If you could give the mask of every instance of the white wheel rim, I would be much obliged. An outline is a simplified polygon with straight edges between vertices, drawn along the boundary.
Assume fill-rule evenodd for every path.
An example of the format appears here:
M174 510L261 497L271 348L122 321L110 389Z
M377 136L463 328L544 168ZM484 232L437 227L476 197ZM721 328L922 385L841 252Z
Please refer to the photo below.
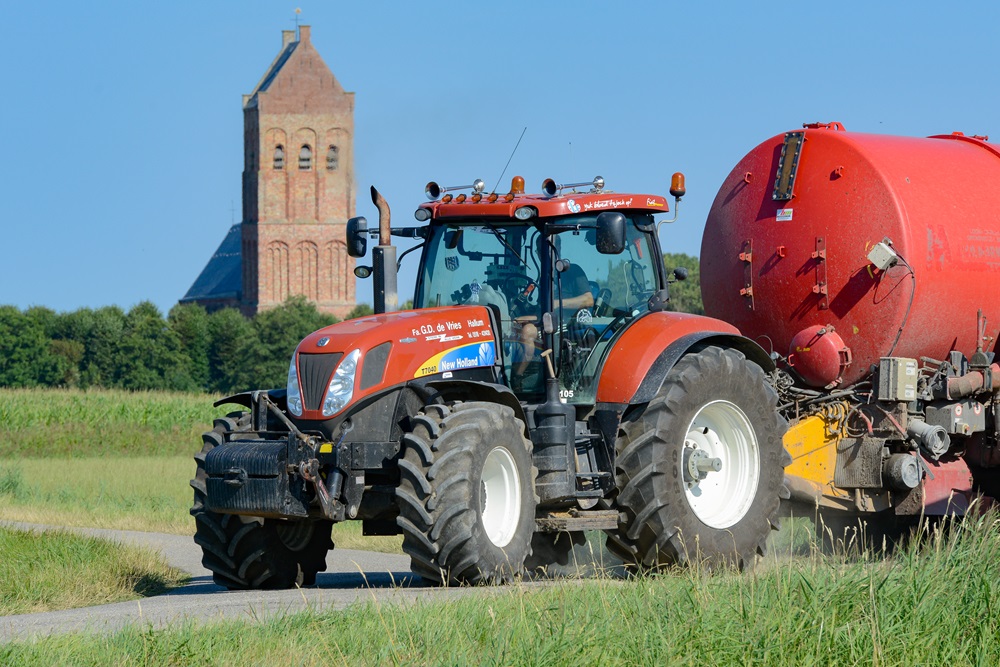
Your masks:
M695 415L688 427L684 445L685 451L684 462L695 452L700 452L697 456L718 460L722 467L717 471L707 471L700 479L692 477L685 465L684 474L687 501L695 514L704 524L716 529L728 528L741 520L749 510L756 494L760 472L759 448L755 432L748 418L738 406L728 401L720 400L705 404Z
M481 520L488 538L496 547L504 547L510 542L514 535L520 516L520 485L517 473L517 467L511 455L505 448L497 447L488 452L483 469L482 478Z

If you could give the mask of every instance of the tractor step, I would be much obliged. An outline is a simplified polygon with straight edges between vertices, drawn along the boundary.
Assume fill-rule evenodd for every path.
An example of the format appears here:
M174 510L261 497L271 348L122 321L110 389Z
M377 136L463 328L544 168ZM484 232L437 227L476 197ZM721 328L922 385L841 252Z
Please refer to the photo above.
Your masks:
M549 512L536 518L536 531L541 532L551 533L558 532L570 532L590 530L613 530L618 528L619 514L618 510L581 510L575 509L555 512Z

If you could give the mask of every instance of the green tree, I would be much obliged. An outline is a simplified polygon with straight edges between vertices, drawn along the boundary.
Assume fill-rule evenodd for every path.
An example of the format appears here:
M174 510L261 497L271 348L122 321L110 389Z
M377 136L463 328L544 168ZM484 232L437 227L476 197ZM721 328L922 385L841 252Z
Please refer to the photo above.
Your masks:
M366 303L358 303L347 315L346 319L353 319L367 316L374 313L372 306Z
M77 340L65 339L52 339L50 343L49 352L56 361L58 370L58 378L55 384L66 387L76 387L80 385L80 365L85 353L84 345Z
M65 357L55 353L50 340L58 329L59 315L49 308L34 306L27 309L24 313L24 318L28 327L26 331L33 331L45 340L44 349L33 355L31 366L31 374L34 378L33 382L42 386L61 386L65 384L64 379L72 370L73 362Z
M137 390L159 389L192 390L196 387L189 373L189 361L181 350L181 342L176 333L168 327L158 308L150 302L144 301L133 307L126 316L123 333L117 353L118 360L116 378L117 384L126 389Z
M688 269L688 276L686 280L673 282L669 286L670 299L667 310L697 314L704 314L700 285L700 279L699 258L681 253L664 253L664 264L668 280L673 280L673 269L680 267Z
M194 386L201 390L206 390L209 386L210 377L209 358L210 339L209 328L209 316L205 308L197 304L177 304L170 311L168 317L168 324L170 328L177 336L181 345L181 351L189 359L189 373Z
M236 309L226 308L211 313L208 320L208 359L210 372L208 385L210 390L221 393L233 393L259 387L254 378L253 360L260 354L260 345L254 325Z
M31 387L47 383L51 378L45 376L58 370L47 367L50 360L48 348L48 339L45 334L44 327L39 321L28 316L13 306L0 306L0 386L17 387Z
M280 306L257 313L254 319L254 326L260 346L260 355L253 360L254 374L261 387L279 387L286 385L289 361L300 340L312 332L336 322L338 318L319 312L314 304L301 296L290 297Z
M106 387L121 386L117 379L118 347L125 328L125 313L119 306L106 306L93 311L82 309L73 313L66 323L67 330L83 338L74 338L84 344L84 355L80 365L81 369L80 386L85 387L91 386Z

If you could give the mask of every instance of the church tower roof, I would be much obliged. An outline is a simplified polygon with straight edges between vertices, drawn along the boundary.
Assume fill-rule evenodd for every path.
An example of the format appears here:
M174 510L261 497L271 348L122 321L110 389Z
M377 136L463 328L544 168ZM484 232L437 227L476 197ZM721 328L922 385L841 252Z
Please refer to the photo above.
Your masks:
M282 31L282 47L251 92L243 96L244 144L243 205L241 222L231 229L181 302L197 302L212 310L222 307L238 307L247 315L279 305L292 295L303 295L321 310L343 317L355 306L354 260L346 254L345 225L354 212L353 133L354 94L345 91L312 44L310 26L303 25L296 31Z
M282 49L251 93L244 96L244 109L258 107L261 113L304 113L321 108L330 110L342 108L344 104L344 90L311 42L311 26L304 25L299 27L299 35L296 41L294 31L282 31ZM301 90L308 91L309 95L295 94Z

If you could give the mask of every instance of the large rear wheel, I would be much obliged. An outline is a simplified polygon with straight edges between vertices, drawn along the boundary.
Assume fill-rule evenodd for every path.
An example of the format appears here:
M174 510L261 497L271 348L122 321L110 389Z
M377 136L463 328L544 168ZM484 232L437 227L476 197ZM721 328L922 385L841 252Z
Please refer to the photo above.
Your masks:
M399 507L398 524L404 534L403 549L410 557L413 571L429 581L443 584L504 582L523 572L534 529L536 498L533 487L537 472L531 462L531 442L524 435L524 424L509 407L491 403L469 402L450 405L429 405L412 420L412 429L403 437L404 453L399 463L401 481L396 493Z
M314 584L317 573L326 569L326 554L334 546L330 537L333 523L326 521L286 521L215 513L206 508L206 485L205 454L229 440L230 434L237 433L251 438L249 413L236 412L214 422L213 430L203 434L203 449L196 455L197 473L191 484L194 490L194 502L191 512L196 522L195 542L203 549L203 565L213 572L214 583L232 589L277 589Z
M737 351L711 346L682 358L670 371L658 393L639 416L624 425L617 444L616 479L617 503L622 513L618 531L609 534L608 548L629 566L645 569L693 561L744 568L763 552L770 531L777 528L780 497L787 497L782 474L790 459L781 442L787 423L776 413L776 395L761 370Z

